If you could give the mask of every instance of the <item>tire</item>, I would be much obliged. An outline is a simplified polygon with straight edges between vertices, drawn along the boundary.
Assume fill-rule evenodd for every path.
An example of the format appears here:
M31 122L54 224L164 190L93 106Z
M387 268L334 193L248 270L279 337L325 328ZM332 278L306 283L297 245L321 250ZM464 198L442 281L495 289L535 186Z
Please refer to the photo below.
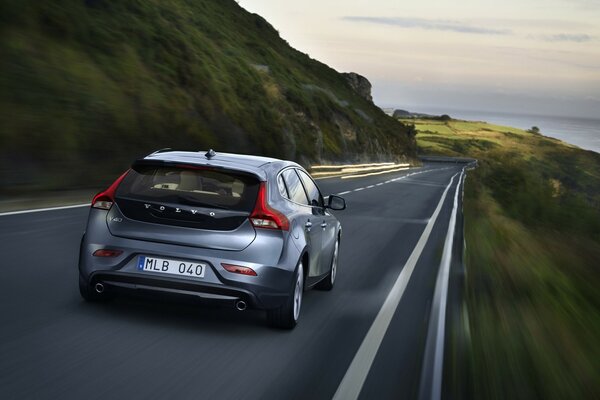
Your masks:
M102 293L98 293L80 274L79 279L79 288L80 294L83 299L88 302L99 302L109 300L112 296L108 293L104 292Z
M317 284L316 288L320 290L330 291L334 288L335 281L337 274L337 270L339 255L339 242L340 244L339 237L336 241L331 261L329 274L322 281Z
M275 328L284 329L292 329L297 325L300 313L304 288L304 277L302 260L298 264L294 278L294 282L290 295L283 305L275 309L269 310L267 311L267 315L270 325Z

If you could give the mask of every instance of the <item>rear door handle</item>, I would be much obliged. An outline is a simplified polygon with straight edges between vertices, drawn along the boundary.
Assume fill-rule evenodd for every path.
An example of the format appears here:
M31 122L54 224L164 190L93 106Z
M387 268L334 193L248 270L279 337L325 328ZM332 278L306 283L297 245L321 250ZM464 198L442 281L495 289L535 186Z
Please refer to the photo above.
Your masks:
M310 229L312 226L312 222L308 221L307 221L305 225L306 227L306 228Z
M321 227L324 228L326 228L328 224L326 222L322 222L324 223L321 223Z

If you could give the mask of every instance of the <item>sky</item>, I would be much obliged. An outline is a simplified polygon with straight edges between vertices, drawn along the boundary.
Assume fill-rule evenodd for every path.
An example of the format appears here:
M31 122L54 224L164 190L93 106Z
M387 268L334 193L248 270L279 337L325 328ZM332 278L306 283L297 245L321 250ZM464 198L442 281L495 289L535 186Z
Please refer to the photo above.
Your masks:
M513 113L600 118L600 0L428 0L410 1L374 0L312 0L292 1L270 0L239 0L241 6L266 18L293 47L343 72L353 71L367 77L373 85L373 95L376 105L425 112L432 109L497 111Z

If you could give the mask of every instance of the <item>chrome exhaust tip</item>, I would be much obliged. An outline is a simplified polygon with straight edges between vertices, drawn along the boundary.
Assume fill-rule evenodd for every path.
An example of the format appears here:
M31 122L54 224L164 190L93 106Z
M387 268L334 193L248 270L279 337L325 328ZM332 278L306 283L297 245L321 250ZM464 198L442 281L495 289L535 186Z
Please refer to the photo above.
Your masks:
M96 283L95 288L96 292L100 294L104 292L105 288L103 284L101 283Z
M247 307L247 303L241 300L240 300L238 301L237 301L235 305L236 309L240 311L244 311Z

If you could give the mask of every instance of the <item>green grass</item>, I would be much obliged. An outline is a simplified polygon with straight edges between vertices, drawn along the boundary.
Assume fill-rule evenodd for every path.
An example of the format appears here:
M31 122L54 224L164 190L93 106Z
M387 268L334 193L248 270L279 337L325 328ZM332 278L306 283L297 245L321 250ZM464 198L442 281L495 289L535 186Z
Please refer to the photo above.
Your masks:
M468 173L464 198L466 257L465 305L469 321L470 343L466 365L454 359L450 363L455 381L451 385L457 398L466 397L492 399L524 399L600 398L600 341L600 297L597 289L600 283L600 155L548 138L521 130L478 122L454 121L406 120L415 124L420 153L476 157L479 161L478 168Z
M597 263L600 258L600 245L583 235L574 236L548 229L535 229L507 215L489 193L472 194L477 177L469 176L465 204L467 258L466 300L470 324L472 373L466 379L470 382L473 398L541 398L545 399L596 398L599 392L597 377L600 355L600 348L597 341L600 324L597 290L598 276Z
M0 191L5 193L104 184L129 165L132 159L162 147L196 150L212 147L219 151L247 152L293 159L303 163L365 158L383 148L389 158L414 157L416 148L407 128L355 93L341 74L289 46L263 18L245 11L232 0L181 0L113 2L101 0L46 2L8 0L0 5ZM351 138L341 133L339 120L352 128Z

